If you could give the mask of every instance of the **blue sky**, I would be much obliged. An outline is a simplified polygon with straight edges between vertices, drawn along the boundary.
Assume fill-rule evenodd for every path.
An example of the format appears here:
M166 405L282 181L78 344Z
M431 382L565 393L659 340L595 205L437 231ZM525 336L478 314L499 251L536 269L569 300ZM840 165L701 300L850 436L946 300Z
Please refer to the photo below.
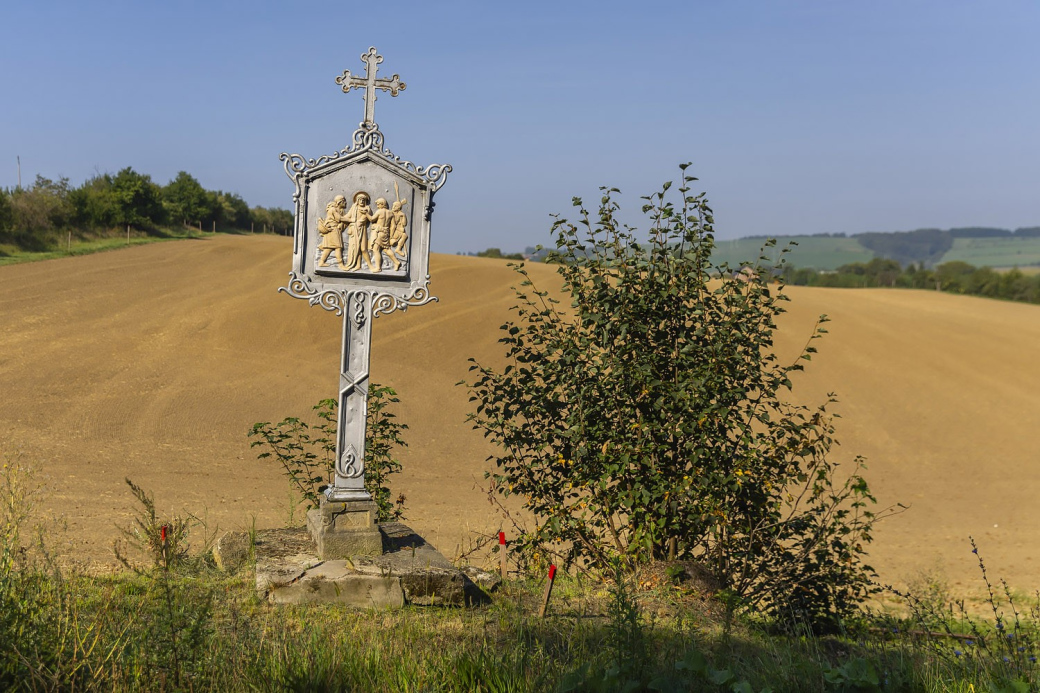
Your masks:
M333 80L345 69L361 72L360 55L374 44L384 58L379 75L399 74L408 87L399 97L379 96L375 114L390 150L419 164L450 163L454 169L438 198L432 241L433 251L517 250L549 241L550 213L570 213L573 195L595 204L601 184L619 187L631 222L638 222L639 198L679 175L677 165L689 160L715 211L718 238L982 225L1007 227L1040 226L1040 2L895 0L483 3L47 2L5 3L0 13L0 187L17 183L16 156L21 156L23 181L65 175L77 186L93 174L130 166L163 184L185 169L209 188L238 192L252 205L291 207L292 186L277 157L284 151L316 157L345 147L364 112L359 91L343 94Z

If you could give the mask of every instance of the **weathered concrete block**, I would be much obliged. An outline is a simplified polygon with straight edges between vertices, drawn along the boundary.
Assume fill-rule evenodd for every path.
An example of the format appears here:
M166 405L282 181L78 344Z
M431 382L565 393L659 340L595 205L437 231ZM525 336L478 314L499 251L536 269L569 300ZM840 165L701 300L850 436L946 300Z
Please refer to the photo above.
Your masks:
M376 526L374 511L347 511L334 516L332 526L332 530L337 531L366 530Z
M398 575L407 603L426 606L443 605L460 606L466 604L465 578L459 571L430 567L426 568L413 568Z
M382 554L382 536L378 529L371 530L350 530L328 531L316 537L316 543L319 555L325 560L336 560L359 556L378 556Z
M370 501L332 502L324 501L319 509L313 509L307 513L307 524L320 556L328 561L349 558L353 556L377 556L383 554L383 540L376 519L376 504Z
M245 532L227 532L214 543L212 552L217 568L224 572L231 573L237 571L250 560L250 542L249 535Z
M306 522L307 530L312 539L316 541L316 537L324 531L323 514L322 509L310 509L306 515Z
M260 597L275 603L335 602L361 607L396 608L404 604L458 606L485 602L488 598L472 581L434 548L408 527L400 523L384 523L375 529L385 553L351 554L345 559L321 559L317 544L304 529L263 530L256 534L256 585ZM326 532L322 540L351 536L355 538L368 534L362 530ZM312 525L320 523L320 517L309 516Z
M485 592L489 593L495 590L502 584L502 580L499 574L480 569L474 566L464 566L459 569L476 587Z
M378 609L401 608L405 603L405 597L399 578L359 574L353 570L348 561L327 561L306 571L291 582L271 586L266 596L270 602L279 604L336 603L362 608L374 608Z

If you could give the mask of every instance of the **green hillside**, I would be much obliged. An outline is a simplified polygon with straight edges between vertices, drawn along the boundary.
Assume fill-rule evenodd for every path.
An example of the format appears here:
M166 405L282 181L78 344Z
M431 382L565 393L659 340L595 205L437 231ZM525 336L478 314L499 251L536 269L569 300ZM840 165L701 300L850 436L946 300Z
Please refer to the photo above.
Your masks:
M1000 268L1040 266L1040 237L1018 236L977 237L973 238L957 237L947 239L950 249L940 256L918 257L915 253L916 247L905 247L914 237L908 232L873 235L888 243L875 252L861 244L860 237L794 236L777 237L777 247L765 249L766 264L771 264L778 259L781 248L792 242L797 243L787 255L787 265L821 271L834 270L843 265L855 263L866 263L875 257L896 257L905 266L912 262L933 266L952 261L962 261L974 266ZM763 237L718 241L712 260L717 264L725 262L734 267L755 263L762 254Z
M978 267L1003 267L1040 265L1040 237L1015 237L975 238L955 238L951 249L942 257L941 262L962 261Z
M842 265L858 262L865 263L874 258L874 253L860 245L856 238L816 236L785 236L778 238L776 247L765 249L764 253L770 264L779 257L780 249L792 242L797 243L786 256L787 263L799 268L811 268L819 270L833 270ZM717 241L717 246L712 260L717 264L725 262L734 267L746 264L754 264L762 254L761 249L765 239L759 238L741 238L743 239Z

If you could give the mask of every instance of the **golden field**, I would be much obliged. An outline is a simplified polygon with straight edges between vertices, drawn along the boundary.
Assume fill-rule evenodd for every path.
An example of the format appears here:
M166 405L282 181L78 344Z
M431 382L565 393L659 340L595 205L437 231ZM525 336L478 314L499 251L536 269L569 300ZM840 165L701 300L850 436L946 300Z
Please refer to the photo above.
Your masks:
M342 320L335 315L275 292L287 282L292 240L273 236L222 237L154 244L94 255L0 267L0 440L39 463L45 481L44 508L67 519L62 551L93 563L110 564L116 525L125 525L133 507L124 476L153 491L160 509L204 515L212 530L284 525L289 517L288 486L274 462L258 462L246 434L254 422L309 415L312 404L336 392ZM796 379L794 396L808 403L822 402L829 390L838 393L838 459L866 456L869 480L882 506L902 501L911 509L880 524L870 555L884 582L899 583L938 566L958 592L976 592L979 583L967 536L974 535L992 573L1027 591L1040 585L1040 307L922 291L789 287L791 302L777 338L778 353L793 359L821 312L832 318L818 355ZM431 289L441 302L380 318L374 324L372 379L398 389L410 447L400 455L405 468L396 488L407 495L407 522L450 556L481 532L497 531L499 522L481 487L490 447L467 423L468 392L454 384L467 376L469 356L490 364L501 358L497 332L513 303L514 273L500 260L433 254ZM538 265L530 273L546 287L555 285L553 267Z

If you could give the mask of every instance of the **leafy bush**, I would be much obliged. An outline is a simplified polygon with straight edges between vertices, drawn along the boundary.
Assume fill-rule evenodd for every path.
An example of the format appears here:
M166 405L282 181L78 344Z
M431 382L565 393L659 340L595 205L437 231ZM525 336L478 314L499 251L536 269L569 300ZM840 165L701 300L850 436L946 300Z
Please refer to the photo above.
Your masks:
M713 216L703 194L692 195L685 165L678 205L666 197L670 184L644 201L651 225L648 240L640 243L633 228L620 224L613 189L604 189L598 213L593 218L575 197L581 221L576 225L559 218L554 225L557 269L569 307L534 285L523 264L513 266L521 277L515 318L502 326L508 364L501 372L473 362L469 387L477 408L471 419L497 446L493 487L502 496L520 495L538 526L517 541L516 550L531 556L539 547L557 553L562 561L601 571L619 557L634 563L670 554L702 562L732 609L761 608L783 618L833 624L872 590L872 569L861 561L876 517L859 457L845 479L827 456L835 440L827 403L813 409L786 401L781 395L816 350L810 343L824 333L822 316L796 362L782 365L773 352L774 319L783 312L783 286L749 266L738 272L712 266Z
M287 417L277 424L263 422L254 424L248 436L257 438L250 446L262 448L257 459L274 458L279 462L291 485L312 508L318 507L322 491L329 485L334 471L337 417L337 401L325 398L313 407L320 422L313 428L297 417ZM377 505L377 520L382 523L403 518L405 498L402 494L394 500L388 484L390 475L400 472L401 465L394 455L395 449L407 445L401 436L408 426L396 420L396 415L387 408L400 401L392 388L372 383L368 394L365 460L365 486Z
M57 230L66 227L72 213L69 197L70 188L68 179L63 177L55 181L38 175L32 187L28 189L17 188L10 193L10 218L5 236L19 246L31 250L41 250L47 248L57 240Z

